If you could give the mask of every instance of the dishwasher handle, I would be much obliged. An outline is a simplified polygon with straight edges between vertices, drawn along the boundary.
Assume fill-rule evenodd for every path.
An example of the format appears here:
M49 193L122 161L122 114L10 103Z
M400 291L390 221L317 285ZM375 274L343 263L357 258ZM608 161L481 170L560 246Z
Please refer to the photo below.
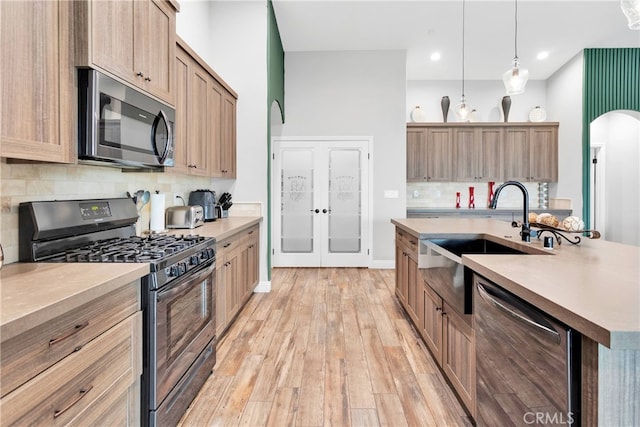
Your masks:
M496 295L492 295L481 283L476 283L478 294L488 303L519 321L521 323L541 333L553 341L554 343L559 345L561 342L561 335L550 325L544 325L537 321L521 314L513 310L507 306L507 302L501 299Z

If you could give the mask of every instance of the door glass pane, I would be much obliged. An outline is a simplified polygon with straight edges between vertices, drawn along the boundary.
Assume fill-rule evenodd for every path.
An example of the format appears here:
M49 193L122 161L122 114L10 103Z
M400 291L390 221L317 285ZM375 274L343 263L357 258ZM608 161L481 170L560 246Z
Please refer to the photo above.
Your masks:
M360 149L329 149L329 173L328 248L330 253L359 253L361 249L361 178Z
M313 252L313 198L313 152L309 150L282 150L281 164L281 253L306 253Z

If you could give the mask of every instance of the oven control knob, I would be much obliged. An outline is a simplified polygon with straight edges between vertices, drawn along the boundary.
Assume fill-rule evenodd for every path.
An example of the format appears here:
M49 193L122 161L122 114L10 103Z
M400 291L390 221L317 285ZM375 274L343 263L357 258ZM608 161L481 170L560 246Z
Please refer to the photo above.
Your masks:
M179 274L178 274L179 276L185 274L187 270L187 266L186 263L182 262L180 262L176 265L178 265Z
M179 270L177 265L172 265L169 269L169 276L171 277L175 277L179 276Z
M190 257L189 260L190 265L196 266L199 265L200 261L200 258L196 255L194 255Z

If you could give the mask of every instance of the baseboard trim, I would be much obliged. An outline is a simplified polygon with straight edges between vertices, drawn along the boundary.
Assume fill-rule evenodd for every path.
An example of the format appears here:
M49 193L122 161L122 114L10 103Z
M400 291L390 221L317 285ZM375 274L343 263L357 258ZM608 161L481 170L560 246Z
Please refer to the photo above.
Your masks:
M371 269L394 269L395 267L395 261L393 260L371 260L369 267Z
M254 290L255 293L269 293L271 290L271 281L261 281L256 287Z

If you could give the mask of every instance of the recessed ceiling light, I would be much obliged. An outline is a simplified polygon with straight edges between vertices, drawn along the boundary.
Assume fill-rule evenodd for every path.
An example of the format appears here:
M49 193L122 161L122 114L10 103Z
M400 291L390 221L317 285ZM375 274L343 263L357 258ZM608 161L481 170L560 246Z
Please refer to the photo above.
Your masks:
M547 51L542 51L538 53L537 58L538 60L542 60L547 58L549 54Z
M431 54L430 58L432 61L436 61L440 60L441 56L440 52L435 52Z

